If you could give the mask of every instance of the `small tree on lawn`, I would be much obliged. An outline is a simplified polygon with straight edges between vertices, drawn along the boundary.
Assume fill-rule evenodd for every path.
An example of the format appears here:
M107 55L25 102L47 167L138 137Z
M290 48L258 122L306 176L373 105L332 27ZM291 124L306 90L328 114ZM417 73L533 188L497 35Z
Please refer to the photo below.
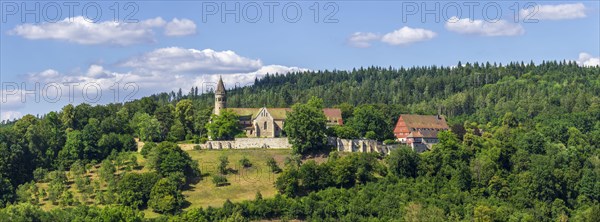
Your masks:
M273 173L279 173L283 170L277 165L277 163L273 157L272 157L267 160L267 165Z
M219 158L219 162L218 169L219 173L225 175L223 174L227 174L228 169L227 165L228 167L229 162L227 156L220 156Z
M213 175L212 178L212 182L218 187L222 186L227 185L228 180L227 180L225 176L221 175Z
M252 164L249 159L245 156L239 161L239 162L242 167L247 168L251 167L252 165Z

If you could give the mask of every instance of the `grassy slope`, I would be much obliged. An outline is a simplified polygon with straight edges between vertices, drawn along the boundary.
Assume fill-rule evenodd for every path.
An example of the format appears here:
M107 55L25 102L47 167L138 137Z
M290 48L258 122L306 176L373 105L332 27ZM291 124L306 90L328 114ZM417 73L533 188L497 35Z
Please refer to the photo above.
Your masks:
M192 158L199 161L201 170L204 176L203 180L196 184L192 185L190 189L183 192L192 207L221 206L228 199L235 202L254 198L257 191L260 191L263 197L273 197L276 191L273 185L277 175L272 173L266 165L266 162L269 157L273 157L279 164L282 168L285 157L290 156L290 150L277 150L252 149L248 150L213 150L191 151L189 152ZM237 174L228 174L226 176L230 185L221 187L217 187L212 183L212 179L208 174L213 175L217 173L217 168L218 160L221 155L227 156L230 162L229 167ZM252 167L246 169L241 166L238 161L245 156L252 162Z
M248 149L246 150L193 150L187 151L194 160L198 160L203 176L202 180L195 184L191 184L189 188L183 191L185 199L191 203L186 209L212 206L219 207L228 199L235 202L254 199L257 191L260 191L264 198L272 197L277 193L273 185L277 175L270 172L266 165L266 161L269 157L273 157L282 168L284 159L290 155L291 150L285 149ZM213 184L211 176L217 172L217 168L218 160L221 155L227 156L230 161L229 168L238 173L225 175L231 185L218 187ZM245 169L239 164L239 160L245 156L253 163L252 167ZM40 200L41 207L45 210L61 207L57 205L53 205L48 201ZM70 190L79 200L79 194L76 189L71 177L69 177ZM155 217L159 215L154 213L150 208L143 211L147 217ZM97 179L97 169L95 168L87 175L93 180ZM144 166L145 160L141 155L136 154L138 158L138 165ZM48 183L40 183L37 187L47 189ZM132 172L144 172L149 170L146 167ZM86 204L93 204L93 202L89 202Z

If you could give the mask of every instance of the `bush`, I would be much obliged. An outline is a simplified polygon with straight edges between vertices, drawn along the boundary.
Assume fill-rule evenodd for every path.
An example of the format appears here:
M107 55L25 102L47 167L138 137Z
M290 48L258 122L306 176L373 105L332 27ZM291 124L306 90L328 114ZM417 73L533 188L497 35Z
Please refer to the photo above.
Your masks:
M188 179L194 178L200 175L200 171L198 167L198 162L193 160L186 151L181 150L177 144L170 142L162 142L152 149L152 153L149 153L147 162L149 166L158 172L161 176L165 177L172 173L181 172L185 174Z
M219 162L218 169L220 174L227 174L228 169L227 166L229 162L227 157L225 156L220 156L219 158Z
M404 146L394 150L390 154L390 155L385 159L391 173L398 177L416 177L420 160L420 156L415 152L408 147Z
M179 189L178 191L178 186L177 182L173 181L168 178L162 178L153 186L151 191L150 198L148 204L155 212L162 213L174 213L179 211L182 207L184 202L184 198Z
M46 182L46 178L48 174L48 170L43 168L36 168L33 173L34 180L37 182Z
M72 206L76 204L73 193L67 190L65 190L62 194L60 198L61 200L61 205L64 206Z
M239 161L239 162L241 166L245 167L243 168L248 168L252 166L252 164L249 159L245 156Z
M205 144L208 140L209 139L205 137L201 137L203 138L200 138L200 144Z
M193 149L196 150L201 150L201 146L199 145L194 145Z
M374 131L368 131L365 135L365 137L366 139L377 140L378 136L377 135Z
M157 144L153 142L147 142L147 144L146 142L142 148L141 153L144 157L147 157L148 154L151 153L152 149L157 146Z
M218 187L228 185L228 182L225 176L221 175L213 175L212 178L212 182Z
M267 165L271 170L274 173L279 173L283 170L277 165L277 163L274 159L273 157L272 157L267 160Z
M383 144L388 145L394 144L398 144L398 141L397 141L393 139L386 139L388 140L384 140L383 143Z
M117 183L116 192L118 195L118 203L135 208L141 208L146 205L150 197L152 189L160 178L160 177L156 172L140 173L126 173L121 180Z

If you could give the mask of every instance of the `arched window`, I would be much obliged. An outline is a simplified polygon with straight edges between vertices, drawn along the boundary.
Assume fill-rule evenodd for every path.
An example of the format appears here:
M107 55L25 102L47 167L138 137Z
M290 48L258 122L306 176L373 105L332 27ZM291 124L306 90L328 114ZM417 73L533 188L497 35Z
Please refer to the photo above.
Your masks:
M264 122L264 128L263 126L264 130L267 130L267 122Z

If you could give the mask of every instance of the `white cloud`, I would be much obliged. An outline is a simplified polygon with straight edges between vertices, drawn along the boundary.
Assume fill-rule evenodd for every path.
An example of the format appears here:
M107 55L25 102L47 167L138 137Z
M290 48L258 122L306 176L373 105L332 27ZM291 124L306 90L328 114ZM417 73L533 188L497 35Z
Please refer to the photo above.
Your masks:
M186 19L182 19L174 18L171 22L167 23L166 27L165 28L165 35L170 36L182 36L191 35L196 33L196 25L192 20Z
M0 121L8 120L12 120L17 119L22 117L24 115L20 112L16 111L2 111L0 115Z
M386 34L381 38L381 41L387 43L391 45L406 45L417 42L428 40L434 38L437 34L434 32L429 30L417 28L411 28L406 26L402 28Z
M374 33L366 32L355 32L350 36L348 40L348 44L354 47L361 48L366 48L371 46L371 42L380 39L380 36Z
M294 72L298 72L309 71L309 69L296 67L290 67L279 65L268 65L262 67L254 72L242 73L225 74L203 75L196 78L193 84L197 86L202 86L208 84L215 84L218 82L218 78L222 77L225 84L226 84L226 88L232 88L235 86L243 87L244 86L253 84L255 79L264 77L267 74L285 74Z
M76 73L60 73L56 70L50 69L28 75L28 82L39 82L43 86L48 83L55 83L59 85L62 91L62 101L68 100L70 90L75 92L75 100L82 102L82 93L86 87L92 86L91 91L86 94L88 98L95 98L97 94L94 87L100 87L102 91L100 103L113 102L119 102L131 91L124 92L123 87L128 83L132 83L139 88L135 98L162 92L176 91L180 88L186 90L196 86L205 91L217 82L219 75L223 77L229 87L252 84L256 78L260 78L268 73L273 74L277 73L284 74L291 72L307 71L308 69L278 65L263 65L261 61L240 56L232 51L215 51L211 49L198 50L172 47L158 49L127 60L123 63L113 67L107 67L97 64L90 65L84 72ZM121 94L120 101L114 101L115 85L121 88ZM49 98L54 98L56 93L53 89L47 92ZM117 72L112 69L124 69L126 70ZM65 83L70 85L74 88L70 88ZM17 105L21 101L16 101Z
M293 72L307 71L309 69L279 65L263 65L261 61L240 56L232 51L215 51L211 49L202 50L177 48L173 47L157 49L133 58L127 59L125 63L112 65L93 64L84 68L74 68L72 72L67 73L51 69L29 74L25 76L27 83L40 83L35 95L25 93L18 89L18 85L1 94L8 99L2 102L2 119L9 119L22 116L18 111L25 113L33 112L44 113L50 111L48 107L63 106L68 103L77 104L84 102L94 104L101 104L124 101L163 92L176 91L181 88L186 93L192 87L198 87L201 93L214 88L219 76L222 76L228 89L237 86L243 87L254 83L255 78L261 78L268 73L273 74L277 73L282 74ZM27 90L33 90L35 86L27 85ZM47 89L43 88L47 85L53 85ZM100 92L96 91L99 87Z
M55 23L27 24L18 25L8 32L9 34L23 37L27 39L36 40L47 39L65 41L86 45L92 45L99 44L125 46L134 44L145 43L152 43L156 41L154 36L155 29L164 28L165 35L170 36L180 36L194 34L196 31L196 26L194 22L188 19L174 19L168 23L160 17L144 20L137 23L128 23L109 21L99 22L95 23L87 20L81 16L68 18Z
M195 49L188 49L176 47L171 47L167 48L161 48L127 60L119 65L125 67L135 68L139 71L145 72L154 71L173 74L203 74L230 73L249 72L257 70L263 66L262 62L257 59L252 59L240 56L234 52L229 50L225 51L217 51L210 49L199 50Z
M447 30L463 34L477 35L484 36L510 36L521 35L525 32L522 26L518 24L511 23L504 20L500 20L493 22L489 22L482 20L472 20L468 18L460 19L453 17L446 22L445 26Z
M580 66L600 66L600 56L598 57L591 57L593 56L587 53L583 52L581 54L580 52L577 62Z
M587 17L585 12L586 8L584 4L580 3L574 3L572 4L546 5L538 5L534 8L520 9L520 15L522 18L526 18L544 20L557 20L574 19Z

